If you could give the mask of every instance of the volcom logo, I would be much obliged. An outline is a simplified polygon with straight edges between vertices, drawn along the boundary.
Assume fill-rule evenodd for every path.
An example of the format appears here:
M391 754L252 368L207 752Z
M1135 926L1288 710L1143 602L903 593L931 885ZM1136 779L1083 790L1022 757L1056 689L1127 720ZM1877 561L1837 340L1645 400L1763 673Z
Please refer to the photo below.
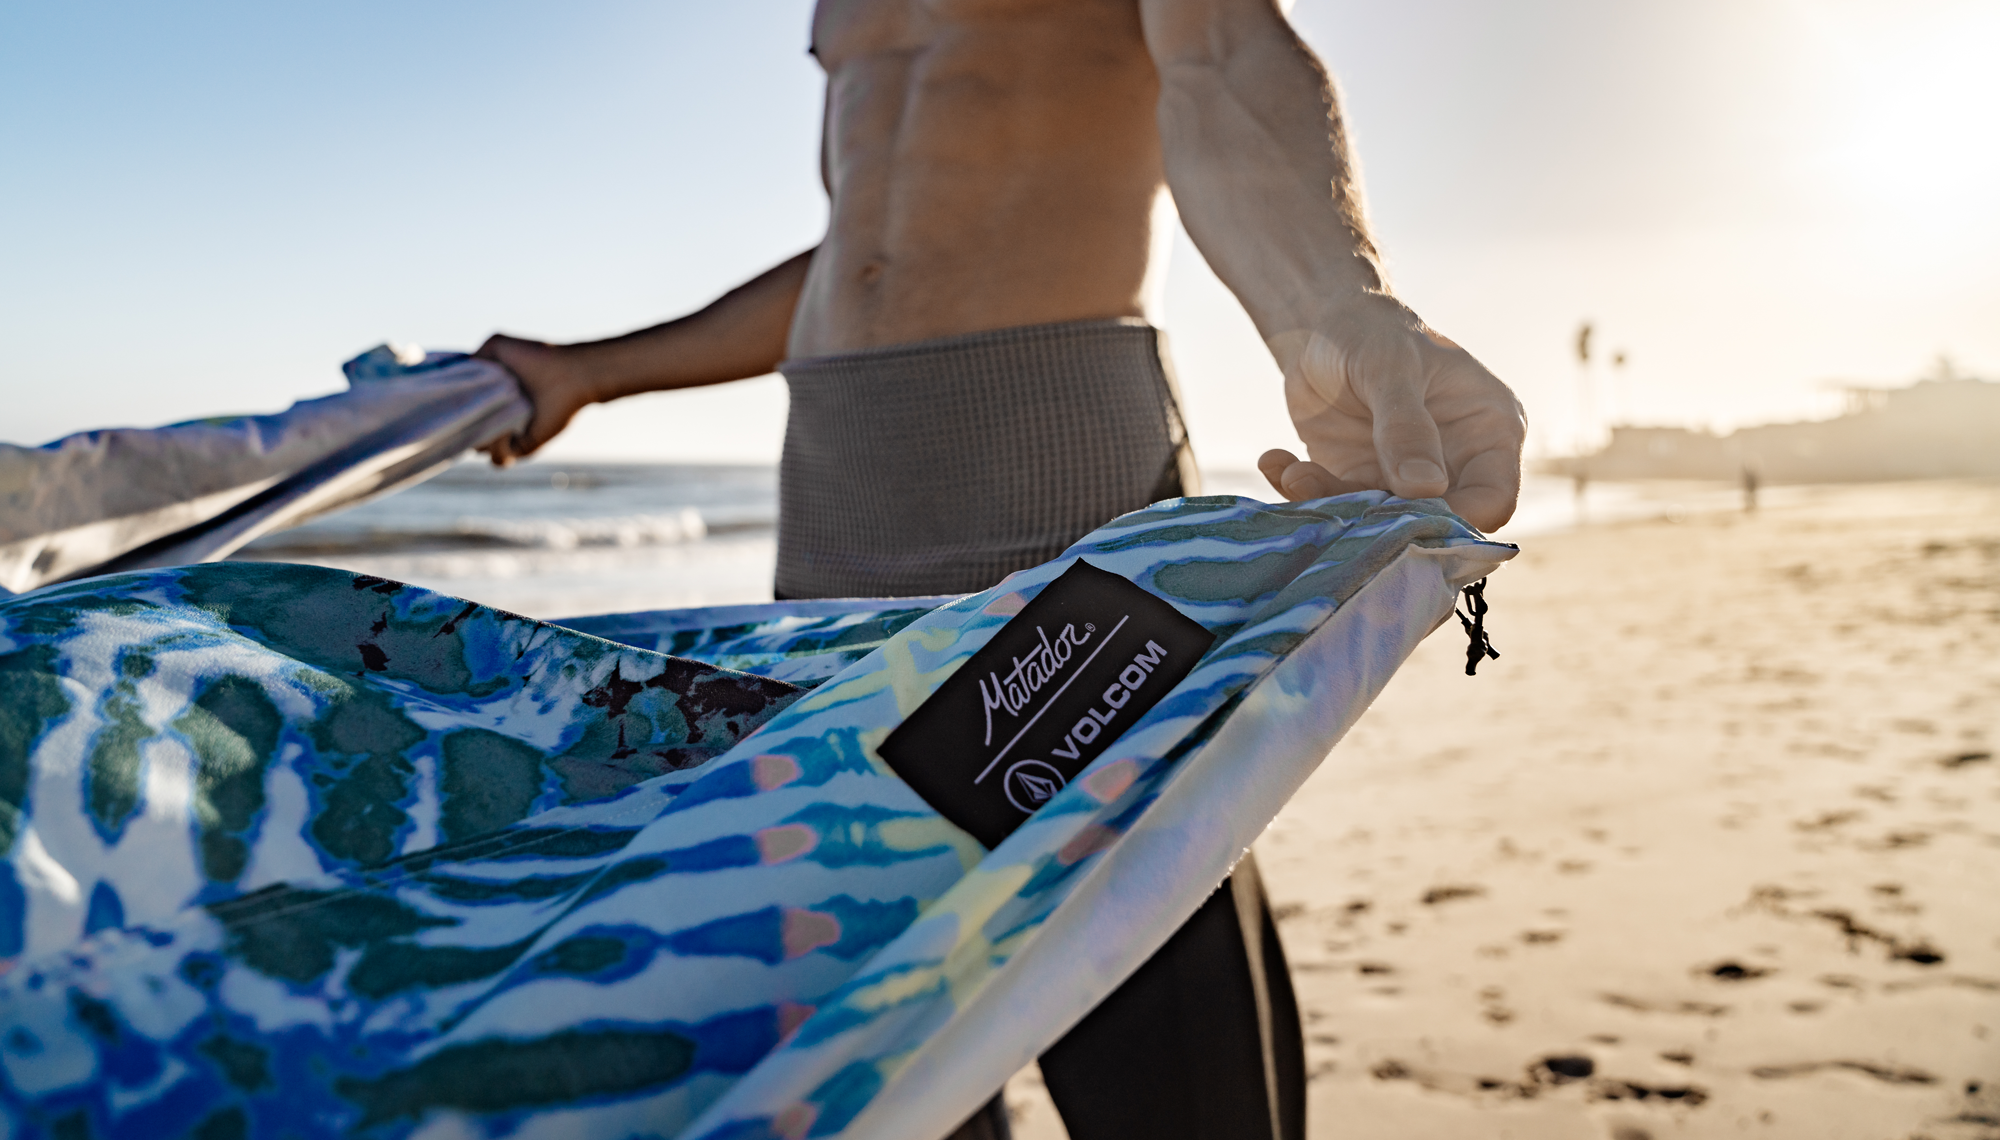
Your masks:
M1212 645L1216 637L1170 603L1127 579L1079 560L1032 596L878 746L881 757L931 805L989 849L1061 793L1066 785L1181 682ZM936 648L917 650L921 670L939 667Z
M1045 762L1030 759L1018 761L1007 769L1004 778L1005 793L1010 802L1022 812L1031 814L1050 799L1065 786L1066 782L1060 771Z
M1073 625L1065 625L1060 635L1051 640L1044 628L1036 626L1038 644L1025 656L1013 657L1013 669L1003 679L995 670L978 682L985 716L984 743L990 746L993 741L992 713L998 708L1017 718L1032 696L1057 675L1073 656L1076 648L1089 641L1096 628L1095 623L1085 622L1083 634L1079 635Z

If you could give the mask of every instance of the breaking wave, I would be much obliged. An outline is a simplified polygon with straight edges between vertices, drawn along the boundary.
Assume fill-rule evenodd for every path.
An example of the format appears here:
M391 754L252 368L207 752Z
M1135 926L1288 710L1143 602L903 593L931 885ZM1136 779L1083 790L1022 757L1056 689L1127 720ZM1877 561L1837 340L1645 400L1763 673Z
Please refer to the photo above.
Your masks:
M697 541L707 536L709 530L699 510L689 507L673 513L581 518L531 518L519 519L468 516L457 519L449 535L456 539L488 539L524 547L559 550L587 547L635 547Z

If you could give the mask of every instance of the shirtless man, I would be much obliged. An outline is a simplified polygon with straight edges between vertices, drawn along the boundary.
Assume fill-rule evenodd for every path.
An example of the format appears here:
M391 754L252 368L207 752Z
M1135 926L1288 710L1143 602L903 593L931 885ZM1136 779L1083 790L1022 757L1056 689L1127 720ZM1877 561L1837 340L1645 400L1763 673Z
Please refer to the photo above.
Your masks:
M1297 500L1370 487L1413 498L1442 496L1459 515L1489 531L1509 519L1517 496L1525 421L1513 393L1466 352L1431 329L1386 288L1328 76L1270 0L822 0L813 18L812 49L828 76L821 170L832 208L824 240L689 316L602 342L562 346L497 335L481 350L519 375L536 408L525 432L487 445L498 463L534 453L588 403L784 371L794 393L780 487L778 590L782 597L962 593L1049 558L1110 516L1195 487L1171 385L1142 304L1174 206L1209 263L1245 306L1283 372L1287 403L1308 458L1273 449L1258 464L1281 495ZM1044 1073L1072 1136L1289 1137L1303 1135L1302 1045L1275 932L1249 861L1142 971L1043 1058ZM987 1112L966 1127L1004 1133L1004 1115Z

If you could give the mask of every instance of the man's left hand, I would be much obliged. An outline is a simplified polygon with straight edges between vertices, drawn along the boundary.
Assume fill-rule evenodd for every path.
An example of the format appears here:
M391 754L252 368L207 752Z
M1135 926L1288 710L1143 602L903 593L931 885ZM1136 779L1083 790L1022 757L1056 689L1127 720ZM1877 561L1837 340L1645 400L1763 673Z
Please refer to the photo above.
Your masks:
M1434 331L1392 297L1371 293L1334 310L1314 332L1300 337L1289 361L1281 350L1288 408L1309 456L1304 462L1288 451L1273 450L1260 457L1259 468L1281 494L1294 501L1371 488L1407 498L1443 497L1453 511L1483 531L1495 530L1513 515L1520 488L1525 415L1513 392L1466 351Z

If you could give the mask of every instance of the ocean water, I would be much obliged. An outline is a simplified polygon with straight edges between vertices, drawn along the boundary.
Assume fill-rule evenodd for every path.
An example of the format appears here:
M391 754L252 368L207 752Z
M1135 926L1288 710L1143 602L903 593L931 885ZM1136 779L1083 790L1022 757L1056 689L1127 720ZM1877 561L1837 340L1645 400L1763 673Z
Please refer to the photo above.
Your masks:
M235 559L313 563L403 581L537 618L770 601L775 560L776 472L772 466L531 462L502 470L468 459L419 486L254 542ZM1580 499L1567 478L1530 477L1515 520L1495 535L1514 542L1579 525L1725 509L1738 502L1734 489L1718 484L1592 484ZM1267 499L1273 494L1256 472L1205 471L1204 490Z
M770 466L532 462L501 470L470 458L415 487L253 542L235 555L236 559L312 563L399 580L538 618L771 600L775 555L776 471Z

